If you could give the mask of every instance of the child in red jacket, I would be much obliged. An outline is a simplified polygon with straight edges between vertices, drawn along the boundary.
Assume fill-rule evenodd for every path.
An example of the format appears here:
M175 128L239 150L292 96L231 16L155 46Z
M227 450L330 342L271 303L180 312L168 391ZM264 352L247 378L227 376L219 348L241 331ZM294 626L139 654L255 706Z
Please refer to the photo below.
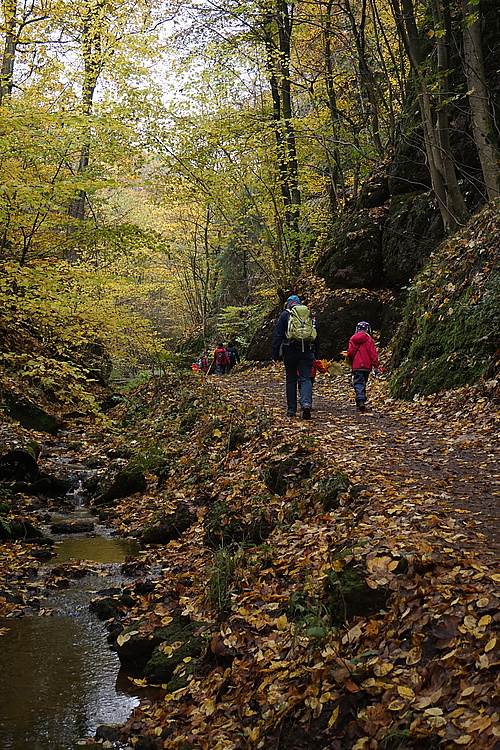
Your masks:
M353 385L355 393L356 403L358 411L365 412L366 392L366 388L369 376L372 369L377 373L381 371L375 344L371 335L372 332L371 327L366 321L361 321L356 326L355 334L350 338L347 353L347 359L353 370Z

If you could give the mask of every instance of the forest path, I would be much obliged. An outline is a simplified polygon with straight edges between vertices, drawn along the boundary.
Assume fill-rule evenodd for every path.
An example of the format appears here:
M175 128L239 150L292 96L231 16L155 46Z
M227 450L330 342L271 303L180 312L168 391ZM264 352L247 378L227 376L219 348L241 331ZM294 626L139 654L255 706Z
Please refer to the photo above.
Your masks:
M497 404L481 397L473 387L410 402L397 401L390 397L386 381L382 378L369 378L367 411L361 414L356 411L350 373L334 377L320 375L315 379L311 421L286 417L284 367L277 365L259 368L237 369L230 374L217 380L227 400L263 409L271 420L320 438L327 447L337 467L347 473L351 480L367 486L371 492L394 498L394 505L404 498L414 499L416 520L425 516L429 525L443 522L433 517L433 507L457 516L462 515L464 528L474 528L480 533L481 554L498 557L500 550L500 411Z

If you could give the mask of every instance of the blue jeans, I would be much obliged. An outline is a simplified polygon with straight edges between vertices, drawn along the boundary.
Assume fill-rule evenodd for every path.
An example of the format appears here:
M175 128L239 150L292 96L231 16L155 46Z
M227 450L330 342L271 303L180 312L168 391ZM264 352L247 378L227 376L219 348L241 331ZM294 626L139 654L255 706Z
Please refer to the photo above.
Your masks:
M297 388L300 383L300 403L302 407L312 407L312 380L311 376L313 363L315 358L314 352L307 344L303 353L300 347L284 344L283 347L283 358L286 376L286 388L287 410L294 413L297 409Z
M368 370L353 370L353 384L355 392L356 403L363 403L367 400L366 393L366 388L368 380L370 373Z

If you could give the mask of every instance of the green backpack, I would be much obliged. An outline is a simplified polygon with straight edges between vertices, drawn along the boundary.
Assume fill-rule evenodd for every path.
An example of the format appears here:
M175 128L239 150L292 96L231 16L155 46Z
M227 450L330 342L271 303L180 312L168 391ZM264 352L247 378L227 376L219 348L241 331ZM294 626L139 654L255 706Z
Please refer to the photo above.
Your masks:
M298 341L302 342L302 350L304 350L304 342L309 343L313 342L316 338L317 333L314 324L314 320L307 306L300 304L296 304L290 310L290 316L287 331L287 339L290 341Z

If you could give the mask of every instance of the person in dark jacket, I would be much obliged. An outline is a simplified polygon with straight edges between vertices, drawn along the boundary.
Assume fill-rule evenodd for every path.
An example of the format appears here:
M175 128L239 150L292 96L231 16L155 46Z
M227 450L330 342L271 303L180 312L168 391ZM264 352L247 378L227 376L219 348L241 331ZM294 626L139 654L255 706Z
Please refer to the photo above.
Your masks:
M379 372L379 362L375 344L371 335L372 332L371 327L366 321L361 321L356 326L355 334L350 338L347 351L347 360L352 367L353 375L353 385L355 393L357 411L365 412L366 392L367 382L372 369L376 372Z
M302 304L298 295L291 295L287 300L285 308L278 318L275 329L272 351L272 360L276 363L282 356L285 368L286 382L287 416L295 416L297 409L297 389L300 382L300 403L303 419L310 419L312 404L312 369L314 361L318 358L319 346L318 336L313 342L294 342L288 340L287 333L291 310L293 306Z
M230 341L226 347L226 351L228 355L230 361L230 365L227 371L229 373L234 366L240 362L240 356L238 351L234 343L235 342Z

